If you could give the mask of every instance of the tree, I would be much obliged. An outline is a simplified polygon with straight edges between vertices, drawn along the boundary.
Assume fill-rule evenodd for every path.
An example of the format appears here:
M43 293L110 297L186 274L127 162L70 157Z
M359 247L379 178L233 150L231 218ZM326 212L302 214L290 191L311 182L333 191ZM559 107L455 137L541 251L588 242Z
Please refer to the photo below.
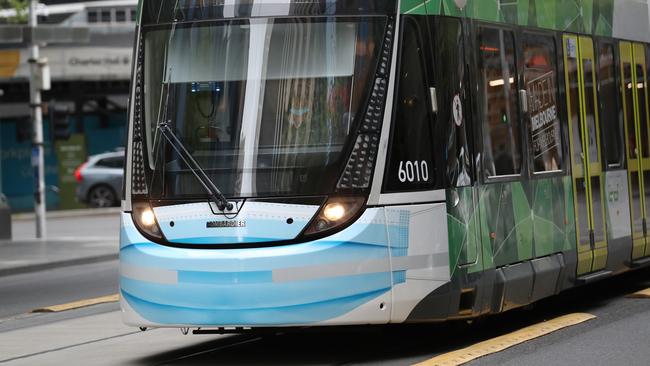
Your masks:
M0 9L14 9L17 14L7 19L7 22L15 24L27 23L28 16L28 12L29 0L0 0Z

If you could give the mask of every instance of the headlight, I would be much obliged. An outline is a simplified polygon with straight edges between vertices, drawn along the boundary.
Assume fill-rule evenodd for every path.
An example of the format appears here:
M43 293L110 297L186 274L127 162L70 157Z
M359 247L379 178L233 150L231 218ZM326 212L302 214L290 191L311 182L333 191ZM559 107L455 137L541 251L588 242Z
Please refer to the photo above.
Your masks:
M155 216L152 210L150 209L146 209L141 212L140 217L140 222L146 227L150 227L156 224L156 221Z
M365 205L365 197L336 197L330 199L323 205L321 209L303 233L303 235L308 236L318 234L341 227L349 223L360 215Z
M147 237L151 239L161 240L163 237L162 233L158 225L155 214L153 210L148 202L134 202L132 208L132 218L137 228Z
M329 221L338 221L342 219L342 218L346 216L346 209L344 205L339 203L328 203L323 210L323 216Z

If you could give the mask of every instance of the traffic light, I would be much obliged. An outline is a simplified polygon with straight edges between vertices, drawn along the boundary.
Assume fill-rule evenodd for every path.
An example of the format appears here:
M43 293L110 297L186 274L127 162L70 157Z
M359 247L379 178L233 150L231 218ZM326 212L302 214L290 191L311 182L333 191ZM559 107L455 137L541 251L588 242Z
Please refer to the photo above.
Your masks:
M50 107L50 122L52 131L52 135L55 140L67 140L71 137L70 126L70 109L68 106L60 105L54 105Z

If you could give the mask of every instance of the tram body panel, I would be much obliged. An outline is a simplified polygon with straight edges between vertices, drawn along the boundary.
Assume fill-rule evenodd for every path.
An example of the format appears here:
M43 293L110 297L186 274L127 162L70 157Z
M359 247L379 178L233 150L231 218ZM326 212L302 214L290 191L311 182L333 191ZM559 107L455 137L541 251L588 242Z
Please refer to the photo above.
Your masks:
M630 209L628 183L625 171L611 171L605 173L607 205L608 223L608 227L611 227L609 238L613 240L631 237L630 216Z
M122 215L121 264L121 289L125 313L133 311L149 321L148 326L198 325L265 326L284 324L304 325L325 322L329 324L364 323L385 323L389 321L391 304L386 297L395 286L393 313L400 320L425 296L449 280L449 260L446 225L431 222L445 223L445 205L438 204L395 208L368 209L353 226L330 237L313 242L273 248L217 250L172 248L151 244L137 231L129 214ZM358 311L356 316L354 310L362 305L377 311ZM128 313L125 320L134 318Z
M130 215L123 215L120 286L123 299L153 326L195 325L232 326L260 326L314 324L340 316L386 293L390 293L392 282L385 215L383 209L368 209L353 227L322 240L280 247L220 250L171 248L148 243L133 225ZM375 314L367 313L365 319L358 319L358 323L384 323L388 321L388 313L377 306ZM150 269L167 274L159 278L150 276L140 277ZM401 227L396 223L395 230L408 230L408 226Z
M159 207L153 209L165 237L169 242L177 244L210 244L215 245L224 244L287 241L295 239L306 227L317 212L321 206L283 204L259 202L246 202L240 201L236 203L232 213L215 215L214 204L198 203Z
M388 235L391 251L391 265L394 278L392 314L391 321L398 323L404 322L417 304L428 295L449 282L451 276L446 204L442 203L410 206L392 206L385 209L388 224L396 219L404 220L408 217L408 231L399 232L391 229L397 227L393 225L387 225ZM406 235L409 241L403 240Z
M633 248L632 239L628 175L625 170L606 171L604 175L607 218L608 234L608 268L615 272L623 271L627 269L626 263L629 263L631 253Z

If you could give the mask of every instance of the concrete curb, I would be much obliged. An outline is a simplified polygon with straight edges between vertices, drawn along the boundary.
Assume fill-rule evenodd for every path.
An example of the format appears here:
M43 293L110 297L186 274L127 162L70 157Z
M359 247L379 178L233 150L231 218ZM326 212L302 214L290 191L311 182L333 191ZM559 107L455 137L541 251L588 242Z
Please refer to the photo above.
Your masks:
M116 208L92 209L84 209L61 211L55 211L47 212L46 217L49 219L82 217L95 216L116 215L122 212L121 207L114 207ZM35 213L20 213L12 215L12 220L17 221L27 221L35 219Z
M112 254L107 254L89 257L78 258L67 260L57 261L16 267L0 269L0 277L4 277L14 275L23 274L66 267L78 265L90 264L104 262L119 259L119 253L114 253Z

